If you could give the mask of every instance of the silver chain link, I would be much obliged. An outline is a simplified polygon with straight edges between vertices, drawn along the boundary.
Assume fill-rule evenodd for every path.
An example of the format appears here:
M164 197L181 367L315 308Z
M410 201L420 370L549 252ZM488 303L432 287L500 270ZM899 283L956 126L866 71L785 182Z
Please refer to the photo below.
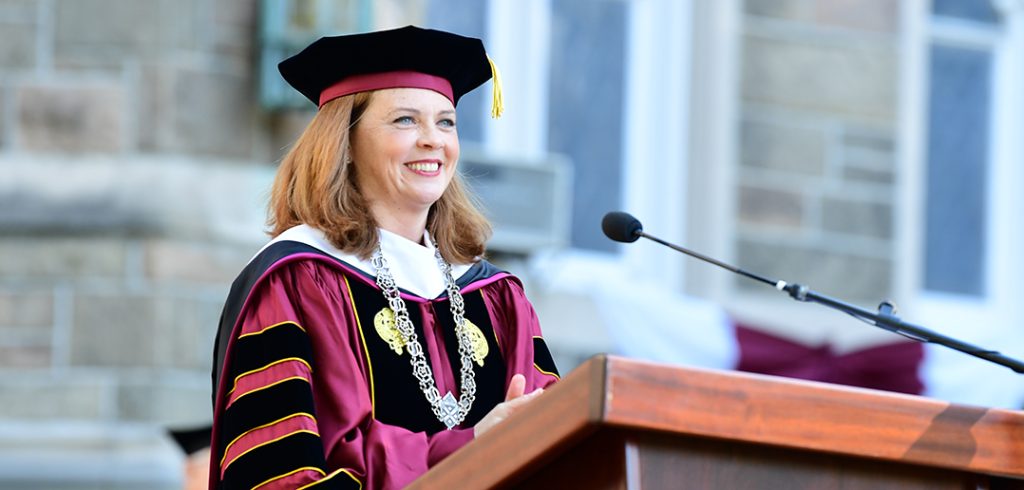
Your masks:
M430 405L436 417L450 429L462 422L469 412L475 399L476 386L472 362L473 349L469 333L465 326L463 298L452 276L451 267L443 258L435 244L435 256L445 277L446 287L451 304L450 308L454 318L459 347L462 394L457 401L457 410L446 411L445 401L454 399L450 392L442 399L434 381L432 371L425 358L424 352L390 270L378 244L370 261L377 272L376 281L383 292L395 317L395 324L404 341L410 356L410 364L421 389Z

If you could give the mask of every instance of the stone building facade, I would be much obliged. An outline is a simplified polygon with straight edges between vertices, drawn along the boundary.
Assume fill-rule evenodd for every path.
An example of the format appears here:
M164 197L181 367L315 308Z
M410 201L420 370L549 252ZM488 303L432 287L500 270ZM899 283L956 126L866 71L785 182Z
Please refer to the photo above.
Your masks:
M156 0L4 0L0 8L0 387L0 488L178 488L181 456L163 432L166 427L189 427L210 421L210 370L213 335L229 283L263 241L263 198L282 148L300 129L306 114L267 114L258 106L254 51L258 1Z
M903 3L895 0L850 1L752 0L743 2L737 33L736 115L733 124L735 151L730 182L728 250L738 266L770 276L811 286L814 290L870 308L897 295L899 190L896 185L901 169L899 154ZM774 292L738 276L713 295L746 322L809 345L831 345L840 351L896 341L889 333L867 327L829 311L768 300Z
M164 432L168 428L190 428L210 422L210 372L213 340L223 301L233 278L264 242L265 201L277 161L311 116L310 110L268 110L260 105L258 74L261 1L247 0L1 0L0 5L0 488L120 489L181 487L181 454ZM423 22L426 2L419 0L353 1L334 6L372 8L375 25L386 27ZM316 8L318 2L298 0L296 9ZM574 361L604 347L591 349L568 357ZM339 30L350 27L351 19L338 18Z
M260 105L257 77L261 2L254 0L0 0L0 488L177 488L181 456L164 435L165 427L184 427L209 422L211 342L229 282L265 240L263 207L276 162L309 117L309 111L268 111ZM699 41L693 43L693 79L725 62L734 72L724 85L694 83L685 96L703 99L703 89L735 111L718 115L725 139L703 138L701 104L694 101L690 134L694 147L725 156L711 161L726 171L710 180L686 162L668 162L692 169L683 190L696 197L713 187L724 191L702 203L726 219L702 221L695 206L685 212L691 245L763 274L796 279L840 297L873 301L897 292L892 271L897 259L898 212L901 1L895 0L694 0L684 2L694 14L677 28L706 40L724 39L734 48L718 60L704 60L698 50L715 51ZM559 288L557 278L534 278L525 260L507 262L522 274L565 372L592 353L613 350L592 297L581 291ZM861 326L857 334L838 333L844 325L786 316L762 305L759 292L731 277L687 266L680 291L720 302L782 335L815 342L847 339L858 345L890 341ZM351 1L373 6L378 26L421 22L435 6L424 0ZM731 18L733 29L709 23L713 11ZM615 0L624 12L641 1ZM571 14L569 0L549 0Z
M739 264L778 277L798 277L810 284L828 288L838 296L862 300L888 297L891 293L895 189L899 72L899 1L888 0L823 2L753 0L746 2L743 23L738 163L736 172L737 204L736 250Z

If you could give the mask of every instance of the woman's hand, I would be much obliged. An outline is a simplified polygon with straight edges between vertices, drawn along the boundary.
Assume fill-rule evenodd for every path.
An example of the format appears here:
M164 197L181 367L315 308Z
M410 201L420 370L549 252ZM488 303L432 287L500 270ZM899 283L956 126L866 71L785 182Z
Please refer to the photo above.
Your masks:
M543 388L539 388L529 394L524 394L526 378L521 374L515 374L510 382L505 401L496 406L474 426L474 437L478 437L504 420L514 413L518 411L544 391Z

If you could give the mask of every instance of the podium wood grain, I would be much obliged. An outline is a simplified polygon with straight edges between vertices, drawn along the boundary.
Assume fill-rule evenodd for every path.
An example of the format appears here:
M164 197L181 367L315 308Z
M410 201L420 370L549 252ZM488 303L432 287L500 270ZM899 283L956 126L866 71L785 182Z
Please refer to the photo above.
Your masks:
M596 356L575 370L522 411L454 454L416 481L411 488L840 488L1024 488L1024 412L966 406L920 397L745 373L674 367L608 356Z

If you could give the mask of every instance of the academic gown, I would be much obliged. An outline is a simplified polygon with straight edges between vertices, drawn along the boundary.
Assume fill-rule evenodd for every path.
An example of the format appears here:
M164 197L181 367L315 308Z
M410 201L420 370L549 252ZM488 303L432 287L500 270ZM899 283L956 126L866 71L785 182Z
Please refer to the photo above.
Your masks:
M257 488L402 488L474 437L473 426L503 399L512 375L525 374L527 393L552 383L559 378L534 312L518 279L485 261L452 268L465 302L465 319L478 330L473 367L477 386L475 402L463 423L448 431L434 415L412 372L409 355L387 327L387 301L375 282L371 264L334 249L319 231L304 225L287 231L262 250L235 280L221 319L214 361L214 422L211 446L211 489ZM383 250L399 288L441 396L448 392L460 397L460 359L450 303L432 249L381 230Z

